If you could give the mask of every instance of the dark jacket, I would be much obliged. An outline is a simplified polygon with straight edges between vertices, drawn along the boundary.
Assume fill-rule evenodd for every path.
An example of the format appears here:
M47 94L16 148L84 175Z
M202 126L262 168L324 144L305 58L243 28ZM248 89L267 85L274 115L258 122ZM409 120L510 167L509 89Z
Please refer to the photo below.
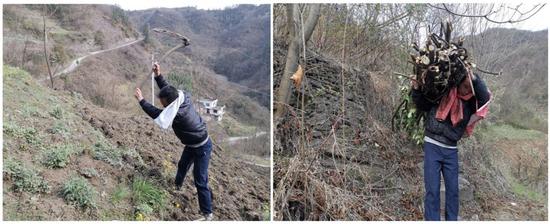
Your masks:
M476 111L480 107L486 104L490 98L490 93L486 86L485 82L476 74L476 78L473 82L473 87L476 95L467 101L463 101L463 120L455 126L452 125L449 115L445 121L438 121L436 118L436 114L439 104L437 103L432 103L426 99L419 90L415 90L413 89L411 93L414 104L415 103L418 110L427 112L425 122L425 135L441 143L452 146L456 146L458 141L461 139L466 129L468 123L471 117Z
M186 92L184 101L180 106L177 114L172 123L172 127L176 135L184 145L195 145L205 141L208 136L206 125L200 116L195 110L191 100L188 94ZM150 117L154 119L158 117L163 110L152 105L144 99L139 102L142 108ZM160 75L155 78L156 82L159 88L162 88L169 85L163 77L164 76Z

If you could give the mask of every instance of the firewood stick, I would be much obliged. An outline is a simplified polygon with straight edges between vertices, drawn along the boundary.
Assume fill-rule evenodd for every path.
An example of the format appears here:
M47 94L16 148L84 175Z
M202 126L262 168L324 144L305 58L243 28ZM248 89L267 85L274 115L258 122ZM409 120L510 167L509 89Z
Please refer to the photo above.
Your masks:
M489 74L497 76L503 75L502 74L501 70L500 72L493 72L484 70L478 67L476 67L477 70L483 73Z

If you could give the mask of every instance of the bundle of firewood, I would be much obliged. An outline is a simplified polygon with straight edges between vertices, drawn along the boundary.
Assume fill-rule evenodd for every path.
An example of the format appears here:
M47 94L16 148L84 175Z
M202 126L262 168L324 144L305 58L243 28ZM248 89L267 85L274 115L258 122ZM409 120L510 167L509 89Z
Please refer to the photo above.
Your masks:
M410 61L414 66L414 73L420 85L420 89L426 98L433 102L437 102L451 88L458 85L466 75L468 70L476 65L468 61L468 52L463 46L464 39L460 38L457 42L451 42L451 37L452 27L450 22L447 22L446 27L442 22L439 35L432 32L428 33L427 39L425 47L421 48L416 44L412 44L412 48L417 52L410 55L412 61Z

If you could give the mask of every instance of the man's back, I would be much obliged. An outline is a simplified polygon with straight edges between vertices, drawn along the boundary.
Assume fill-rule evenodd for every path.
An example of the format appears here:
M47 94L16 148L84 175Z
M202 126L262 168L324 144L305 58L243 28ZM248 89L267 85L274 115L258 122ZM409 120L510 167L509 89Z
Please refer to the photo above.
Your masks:
M184 145L192 145L197 144L205 140L208 136L206 124L200 115L198 114L193 105L190 96L186 92L184 101L180 107L177 114L172 123L172 127L176 135Z
M190 95L184 92L184 101L180 106L176 115L172 123L172 128L177 136L184 145L191 146L195 146L200 145L208 139L206 124L194 108ZM143 99L140 102L141 107L148 115L154 119L156 119L162 111L149 103ZM159 75L154 78L160 88L168 87L169 85L162 75Z

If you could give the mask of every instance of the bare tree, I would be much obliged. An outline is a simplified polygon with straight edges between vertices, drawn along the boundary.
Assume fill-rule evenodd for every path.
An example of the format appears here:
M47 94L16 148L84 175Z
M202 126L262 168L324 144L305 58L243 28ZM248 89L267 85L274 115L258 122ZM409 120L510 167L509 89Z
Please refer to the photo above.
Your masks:
M539 12L547 4L537 4L532 6L525 10L522 3L512 7L505 4L498 4L500 5L490 4L487 10L475 13L471 12L478 7L471 7L471 5L450 5L443 3L438 5L428 4L428 5L434 8L445 11L452 15L457 16L464 17L477 18L481 18L493 23L499 24L510 23L516 23L524 21L530 18ZM474 4L478 6L482 4Z
M47 9L47 5L44 5L43 8L43 13L42 17L43 21L43 42L44 56L47 67L50 80L51 84L51 88L55 87L54 86L53 79L53 75L51 70L50 65L48 54L47 45L47 38L46 19Z
M280 117L283 113L285 109L285 105L288 104L290 96L290 76L297 70L300 51L301 47L306 47L301 43L307 43L317 24L320 14L320 4L309 4L303 7L304 12L308 7L308 16L302 26L300 18L300 4L290 4L286 6L287 18L288 39L290 42L286 58L284 70L277 95L280 102L276 105L275 117Z
M22 56L20 66L22 69L25 62L27 49L29 41L28 40L28 36L26 36L24 44L24 47L22 52Z

